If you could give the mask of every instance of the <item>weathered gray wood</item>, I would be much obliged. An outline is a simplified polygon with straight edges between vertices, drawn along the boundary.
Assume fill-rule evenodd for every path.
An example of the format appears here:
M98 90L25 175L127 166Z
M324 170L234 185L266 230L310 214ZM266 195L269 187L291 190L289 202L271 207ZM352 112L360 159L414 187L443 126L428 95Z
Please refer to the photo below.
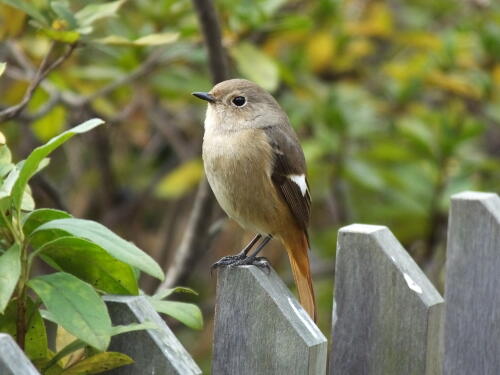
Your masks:
M23 352L11 336L0 332L0 375L40 375L40 374Z
M182 345L144 296L104 296L114 326L134 323L153 322L157 328L147 330L135 331L118 335L112 338L109 350L125 353L134 359L135 363L110 371L109 374L126 375L137 375L160 374L165 375L176 374L180 375L201 374L201 371Z
M221 269L218 274L214 335L214 349L211 373L219 375L229 374L248 375L268 374L279 375L284 374L288 375L325 374L326 368L327 340L274 271L267 273L253 266L238 267Z
M371 375L432 374L441 374L442 319L443 299L431 283L409 255L386 227L355 224L342 228L339 232L335 276L335 293L332 332L332 344L330 360L329 373L336 375L367 374Z
M445 346L444 371L445 375L476 374L492 375L500 373L500 198L495 194L487 193L465 192L453 196L451 205L448 238L445 293L446 306L445 311Z

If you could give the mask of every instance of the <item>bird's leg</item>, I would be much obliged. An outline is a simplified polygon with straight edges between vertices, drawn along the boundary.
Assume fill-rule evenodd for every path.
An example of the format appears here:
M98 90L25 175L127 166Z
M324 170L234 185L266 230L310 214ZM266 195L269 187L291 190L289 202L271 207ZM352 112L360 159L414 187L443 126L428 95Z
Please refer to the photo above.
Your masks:
M272 235L267 235L262 241L253 254L235 262L231 264L231 266L248 265L253 265L266 270L270 273L270 268L268 260L264 257L256 257L269 242L272 238Z
M241 252L235 255L232 255L226 256L222 258L211 266L212 270L216 268L232 265L234 263L246 258L248 253L258 241L262 236L261 234L257 234L245 247Z

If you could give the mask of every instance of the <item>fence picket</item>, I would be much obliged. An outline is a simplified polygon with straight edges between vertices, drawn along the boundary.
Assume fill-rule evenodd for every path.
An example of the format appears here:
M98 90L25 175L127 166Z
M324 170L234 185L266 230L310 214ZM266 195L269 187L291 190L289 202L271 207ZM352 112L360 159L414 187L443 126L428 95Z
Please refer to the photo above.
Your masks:
M500 374L500 219L500 198L494 193L463 192L452 197L448 235L445 297L446 301L445 316L445 343L444 374L449 375L474 374Z
M332 343L329 373L337 375L363 374L378 375L421 374L432 375L441 373L442 313L443 299L431 283L409 255L386 227L355 224L342 228L339 232L336 264L334 305L332 331Z
M135 331L122 334L113 337L108 351L115 351L127 354L134 359L134 363L108 372L109 374L126 375L134 375L138 374L145 375L162 374L169 375L173 374L180 375L201 374L201 371L167 325L156 312L144 296L104 296L114 326L135 323L153 322L157 328L153 329Z
M26 375L38 375L40 374L10 335L4 333L0 333L0 375L17 375L21 374Z
M268 274L253 266L238 267L221 269L218 274L214 335L214 349L211 373L221 375L245 374L301 375L310 374L321 375L325 374L326 368L327 340L274 271Z

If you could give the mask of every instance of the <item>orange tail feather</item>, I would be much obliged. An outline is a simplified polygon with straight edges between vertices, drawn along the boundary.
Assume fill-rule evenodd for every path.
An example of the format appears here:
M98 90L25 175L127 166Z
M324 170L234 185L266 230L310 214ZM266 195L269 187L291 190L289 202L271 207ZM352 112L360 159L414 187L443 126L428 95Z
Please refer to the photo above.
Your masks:
M315 322L317 321L317 317L315 297L311 275L308 253L309 249L309 244L307 236L305 232L303 232L298 235L291 238L283 238L282 240L289 257L294 278L298 290L299 300L301 304Z

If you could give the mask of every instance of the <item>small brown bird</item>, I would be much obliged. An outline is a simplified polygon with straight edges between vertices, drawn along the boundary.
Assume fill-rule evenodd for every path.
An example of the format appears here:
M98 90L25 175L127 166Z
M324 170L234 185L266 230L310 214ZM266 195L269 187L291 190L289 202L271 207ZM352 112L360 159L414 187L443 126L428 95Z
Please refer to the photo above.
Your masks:
M273 236L280 239L288 253L301 304L316 322L316 307L308 254L309 244L307 229L309 223L311 200L307 183L305 158L297 137L289 122L288 118L273 96L256 84L245 79L233 79L219 83L209 92L195 92L193 95L208 102L203 143L203 159L206 176L217 200L225 212L245 229L258 234L239 254L222 258L213 267L250 264L266 268L267 262L257 255ZM254 253L248 256L249 251L264 236Z

